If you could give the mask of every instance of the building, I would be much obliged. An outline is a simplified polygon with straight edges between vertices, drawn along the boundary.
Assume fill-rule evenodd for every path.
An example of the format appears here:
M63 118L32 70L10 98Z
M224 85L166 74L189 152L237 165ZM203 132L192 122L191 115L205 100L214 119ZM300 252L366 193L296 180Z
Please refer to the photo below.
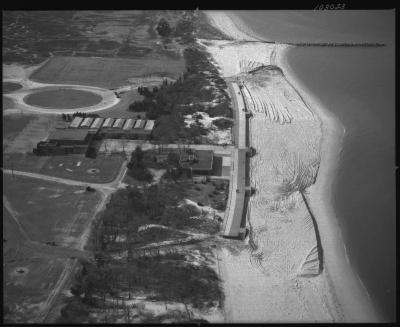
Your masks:
M85 145L89 144L93 137L94 133L90 133L90 129L85 129L81 128L83 129L75 130L68 129L62 130L62 129L51 132L47 140L51 142L56 142L62 145Z
M99 117L98 119L97 117L91 125L90 128L93 129L98 129L102 126L104 119L105 118L101 118Z
M123 130L127 130L132 129L133 125L134 125L135 121L134 119L127 119L123 128Z
M115 138L138 139L148 139L153 131L155 124L155 120L135 120L131 118L127 119L118 118L114 120L114 123L112 123L111 118L107 118L101 128L100 133L103 137L108 138Z
M33 151L37 154L42 155L62 155L74 153L78 153L81 154L86 152L93 139L97 132L94 132L89 129L81 129L57 129L51 133L46 141L42 141L37 144L37 148Z
M89 118L75 117L69 126L69 129L73 129L77 130L77 128L82 129L90 129L90 133L98 133L99 136L107 138L115 138L138 139L149 139L155 127L155 121L153 120L138 119L138 120L131 118L126 119L124 118Z
M213 170L213 160L214 156L212 150L200 150L188 149L181 152L179 156L179 164L182 169L189 171L191 175L209 175Z
M95 118L88 117L86 118L84 118L84 119L80 125L79 127L82 128L89 128L92 123L93 123L94 119Z
M74 117L74 118L70 125L68 126L71 128L75 128L79 127L79 126L83 120L83 118L81 117Z
M102 128L109 128L113 126L114 122L114 118L106 118L102 126Z
M154 127L155 121L153 120L147 120L145 127L145 130L150 131L152 131Z
M138 127L142 124L142 120L140 118L138 121L137 119L133 127L136 128L140 128Z
M117 118L119 119L116 119L112 127L115 128L122 129L123 125L124 125L125 119L121 118Z

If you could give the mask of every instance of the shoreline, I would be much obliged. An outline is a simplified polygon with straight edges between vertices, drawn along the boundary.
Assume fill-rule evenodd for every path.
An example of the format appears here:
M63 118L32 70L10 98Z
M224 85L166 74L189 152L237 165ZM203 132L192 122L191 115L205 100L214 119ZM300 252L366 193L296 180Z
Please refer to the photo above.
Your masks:
M287 79L302 96L305 103L314 110L321 121L322 132L321 147L321 159L316 182L308 188L308 194L306 198L310 206L311 211L316 218L317 223L320 228L321 238L326 259L325 263L329 275L333 283L334 290L339 299L345 315L345 321L360 321L377 322L381 319L372 304L368 291L357 273L351 265L338 220L333 207L333 182L339 168L339 161L345 129L339 119L326 108L311 93L298 79L287 61L287 54L292 47L287 47L278 54L278 65L283 69ZM328 231L334 231L334 236Z
M298 80L287 61L287 53L293 47L277 45L277 65L283 69L286 79L299 94L307 106L313 109L321 124L322 136L320 142L320 165L315 183L308 188L309 193L306 198L312 213L316 219L324 252L324 264L325 268L321 275L326 278L331 286L331 291L338 301L343 314L343 322L378 322L378 315L373 306L366 289L356 272L352 268L347 255L340 228L332 204L332 184L339 165L338 157L340 153L345 130L340 121L316 99L312 95L310 91ZM223 17L216 22L215 18L210 19L213 25L237 40L266 40L257 35L253 35L240 19L233 14L223 14L217 12L218 18Z

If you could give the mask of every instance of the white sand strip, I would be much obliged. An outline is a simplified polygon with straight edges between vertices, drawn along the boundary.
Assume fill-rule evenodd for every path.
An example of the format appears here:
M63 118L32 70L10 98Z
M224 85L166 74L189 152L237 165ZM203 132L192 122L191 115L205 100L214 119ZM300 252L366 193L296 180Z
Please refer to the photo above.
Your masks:
M317 221L324 250L325 264L335 290L336 295L344 312L344 322L377 322L379 318L366 290L356 273L350 265L342 235L332 204L332 184L338 168L338 160L345 131L341 123L322 103L312 96L310 91L298 80L288 64L285 55L286 50L278 55L279 66L283 68L286 75L292 84L301 94L307 105L315 111L322 121L323 134L321 148L321 159L319 171L316 183L309 188L308 200L312 211Z
M276 193L273 186L283 178L289 178L291 169L298 170L303 162L309 167L310 177L304 171L298 178L303 181L310 180L318 167L313 164L320 156L315 141L319 136L319 120L302 102L301 98L293 101L292 106L298 106L297 110L288 109L291 115L296 111L292 124L281 125L269 123L264 115L256 115L251 122L251 139L258 153L251 161L251 174L252 184L257 186L257 194L251 198L249 209L254 241L258 249L255 256L243 251L233 256L226 252L222 253L223 278L227 298L226 303L227 321L266 322L284 321L289 322L319 321L370 322L376 321L377 317L371 304L356 276L352 271L345 258L344 248L339 229L330 204L325 203L329 196L332 173L332 164L337 158L337 152L341 131L335 128L335 119L326 114L319 103L312 102L309 93L300 87L301 83L294 83L296 89L300 91L308 106L317 112L324 124L321 157L321 165L316 184L310 188L309 202L317 222L324 253L324 270L320 276L310 279L296 278L292 271L300 269L304 272L313 267L315 260L315 233L310 233L310 220L302 199L296 197L293 202L287 201L272 200ZM293 78L282 59L282 47L254 43L250 46L246 44L230 44L224 47L208 46L224 77L228 77L240 73L238 60L249 60L264 61L254 58L267 52L273 60L275 48L278 65L284 69L293 83ZM218 15L206 13L212 17L216 27L225 28L225 33L242 40L249 40L248 34L233 29L235 24L226 22L231 18L218 11ZM290 204L294 205L296 214L279 214L276 210ZM294 161L289 158L291 153L298 154ZM255 88L248 84L250 93L254 92ZM288 219L292 224L288 225L283 222ZM271 103L281 99L271 99ZM280 116L276 111L275 119Z

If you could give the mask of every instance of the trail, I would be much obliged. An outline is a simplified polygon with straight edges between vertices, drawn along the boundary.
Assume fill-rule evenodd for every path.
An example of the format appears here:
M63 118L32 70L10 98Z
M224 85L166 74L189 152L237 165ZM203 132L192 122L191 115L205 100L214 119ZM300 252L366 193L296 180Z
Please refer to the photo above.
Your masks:
M89 186L94 188L98 188L105 191L115 191L119 186L119 184L123 178L127 170L126 166L126 162L125 160L118 175L112 182L106 183L96 183L86 182L47 175L38 173L29 172L21 171L6 169L2 168L3 173L10 174L38 179L69 185L86 187Z

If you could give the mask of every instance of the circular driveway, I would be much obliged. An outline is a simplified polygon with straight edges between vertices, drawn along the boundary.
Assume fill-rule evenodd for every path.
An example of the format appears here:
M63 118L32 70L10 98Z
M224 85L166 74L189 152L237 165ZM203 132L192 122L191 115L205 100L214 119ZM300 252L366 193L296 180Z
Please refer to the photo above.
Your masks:
M26 111L49 114L56 114L80 112L94 112L104 110L118 103L120 99L116 97L114 91L96 87L80 85L48 84L34 82L26 78L24 79L5 79L3 82L19 83L23 88L4 95L4 96L13 99L15 103L15 107L19 110ZM62 109L64 108L54 108L42 107L26 103L25 101L27 97L35 93L54 90L69 90L67 89L93 93L102 97L102 100L98 103L94 105L81 107Z

